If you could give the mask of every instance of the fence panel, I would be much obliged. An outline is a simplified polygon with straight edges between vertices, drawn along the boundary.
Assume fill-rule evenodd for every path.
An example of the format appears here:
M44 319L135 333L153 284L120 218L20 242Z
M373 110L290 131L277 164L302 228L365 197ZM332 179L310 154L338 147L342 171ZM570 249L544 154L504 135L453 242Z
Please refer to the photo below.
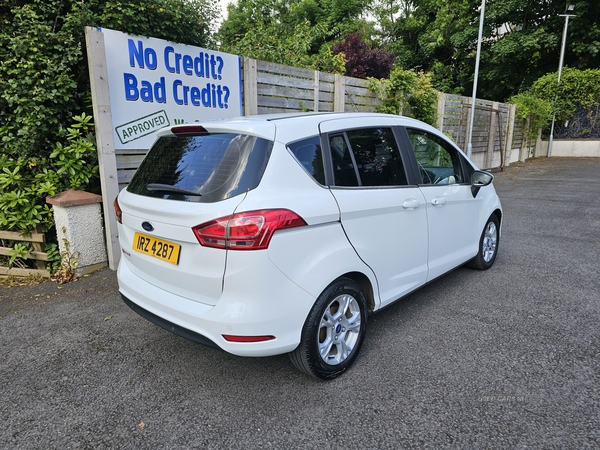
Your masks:
M313 70L296 68L279 64L257 61L256 66L257 94L258 114L311 111L333 111L334 93L334 75L321 73Z
M383 102L378 99L376 93L368 89L369 84L368 80L359 79L348 77L344 77L345 84L344 101L345 106L344 109L347 112L374 112Z
M49 278L50 274L45 268L45 263L48 259L47 254L42 251L45 243L45 236L41 231L37 230L29 235L23 235L16 232L4 231L0 231L0 241L10 241L31 242L34 250L27 253L25 258L35 260L37 269L19 268L4 266L0 266L0 276L12 275L17 276L23 276L36 275ZM0 255L8 256L12 249L10 247L0 246Z
M359 112L372 112L382 105L375 92L368 89L369 81L245 58L243 72L245 91L244 99L246 115L250 112L261 114L306 112L311 111L330 112L334 111ZM472 139L472 158L478 166L489 169L501 167L506 163L520 159L523 152L523 124L515 122L511 127L510 121L515 121L510 112L511 105L484 100L477 99ZM453 139L461 149L466 150L469 130L471 106L471 98L452 94L440 94L439 110L444 115L438 119L438 124L444 133ZM116 152L119 189L126 187L146 152L142 150L121 150ZM510 136L511 142L505 141Z
M511 105L486 100L476 99L472 136L472 159L480 167L488 169L502 168L505 163L510 163L506 156L515 145L519 148L522 127L516 127L514 123L514 116L511 112ZM471 98L467 97L443 93L440 108L443 116L438 122L443 132L454 140L459 147L466 151L470 129L471 109ZM511 142L506 141L509 136Z

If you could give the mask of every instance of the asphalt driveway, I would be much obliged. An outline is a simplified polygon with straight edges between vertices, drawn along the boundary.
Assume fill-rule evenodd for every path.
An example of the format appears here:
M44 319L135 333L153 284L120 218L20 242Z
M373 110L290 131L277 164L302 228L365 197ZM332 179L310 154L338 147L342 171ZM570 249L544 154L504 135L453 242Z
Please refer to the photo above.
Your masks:
M54 283L14 288L0 287L0 449L140 448L333 448L600 448L600 159L540 159L511 167L497 175L495 183L506 211L497 265L485 273L460 268L370 318L366 341L353 368L339 379L325 383L296 372L285 356L247 359L206 348L164 331L133 313L119 298L115 275L107 269L62 287Z

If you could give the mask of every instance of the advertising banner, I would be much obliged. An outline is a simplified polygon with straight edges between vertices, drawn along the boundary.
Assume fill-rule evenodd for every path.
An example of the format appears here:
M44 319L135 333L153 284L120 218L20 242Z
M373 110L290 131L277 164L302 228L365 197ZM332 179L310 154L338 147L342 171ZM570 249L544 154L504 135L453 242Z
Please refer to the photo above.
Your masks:
M155 38L132 36L121 32L102 28L98 30L103 34L106 57L115 149L149 149L155 139L156 132L161 128L178 124L238 116L242 115L241 76L241 65L239 56L171 42Z

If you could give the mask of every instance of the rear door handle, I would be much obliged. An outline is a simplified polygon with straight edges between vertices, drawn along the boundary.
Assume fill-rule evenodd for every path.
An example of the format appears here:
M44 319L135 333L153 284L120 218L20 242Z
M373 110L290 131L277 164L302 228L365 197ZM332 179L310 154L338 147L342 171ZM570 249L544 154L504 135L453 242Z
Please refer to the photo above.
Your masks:
M442 197L435 197L431 200L431 204L434 206L441 206L445 204L446 203L446 199Z
M420 206L421 202L419 200L415 199L407 199L402 203L402 207L405 209L416 209Z

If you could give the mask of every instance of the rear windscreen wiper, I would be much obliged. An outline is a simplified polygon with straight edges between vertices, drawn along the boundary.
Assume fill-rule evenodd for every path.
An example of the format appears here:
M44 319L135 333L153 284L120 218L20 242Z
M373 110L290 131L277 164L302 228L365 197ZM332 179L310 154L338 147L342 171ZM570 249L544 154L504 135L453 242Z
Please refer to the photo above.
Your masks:
M177 187L172 185L156 183L151 183L146 186L147 190L152 192L156 191L165 192L170 192L193 196L200 196L202 195L193 191Z

